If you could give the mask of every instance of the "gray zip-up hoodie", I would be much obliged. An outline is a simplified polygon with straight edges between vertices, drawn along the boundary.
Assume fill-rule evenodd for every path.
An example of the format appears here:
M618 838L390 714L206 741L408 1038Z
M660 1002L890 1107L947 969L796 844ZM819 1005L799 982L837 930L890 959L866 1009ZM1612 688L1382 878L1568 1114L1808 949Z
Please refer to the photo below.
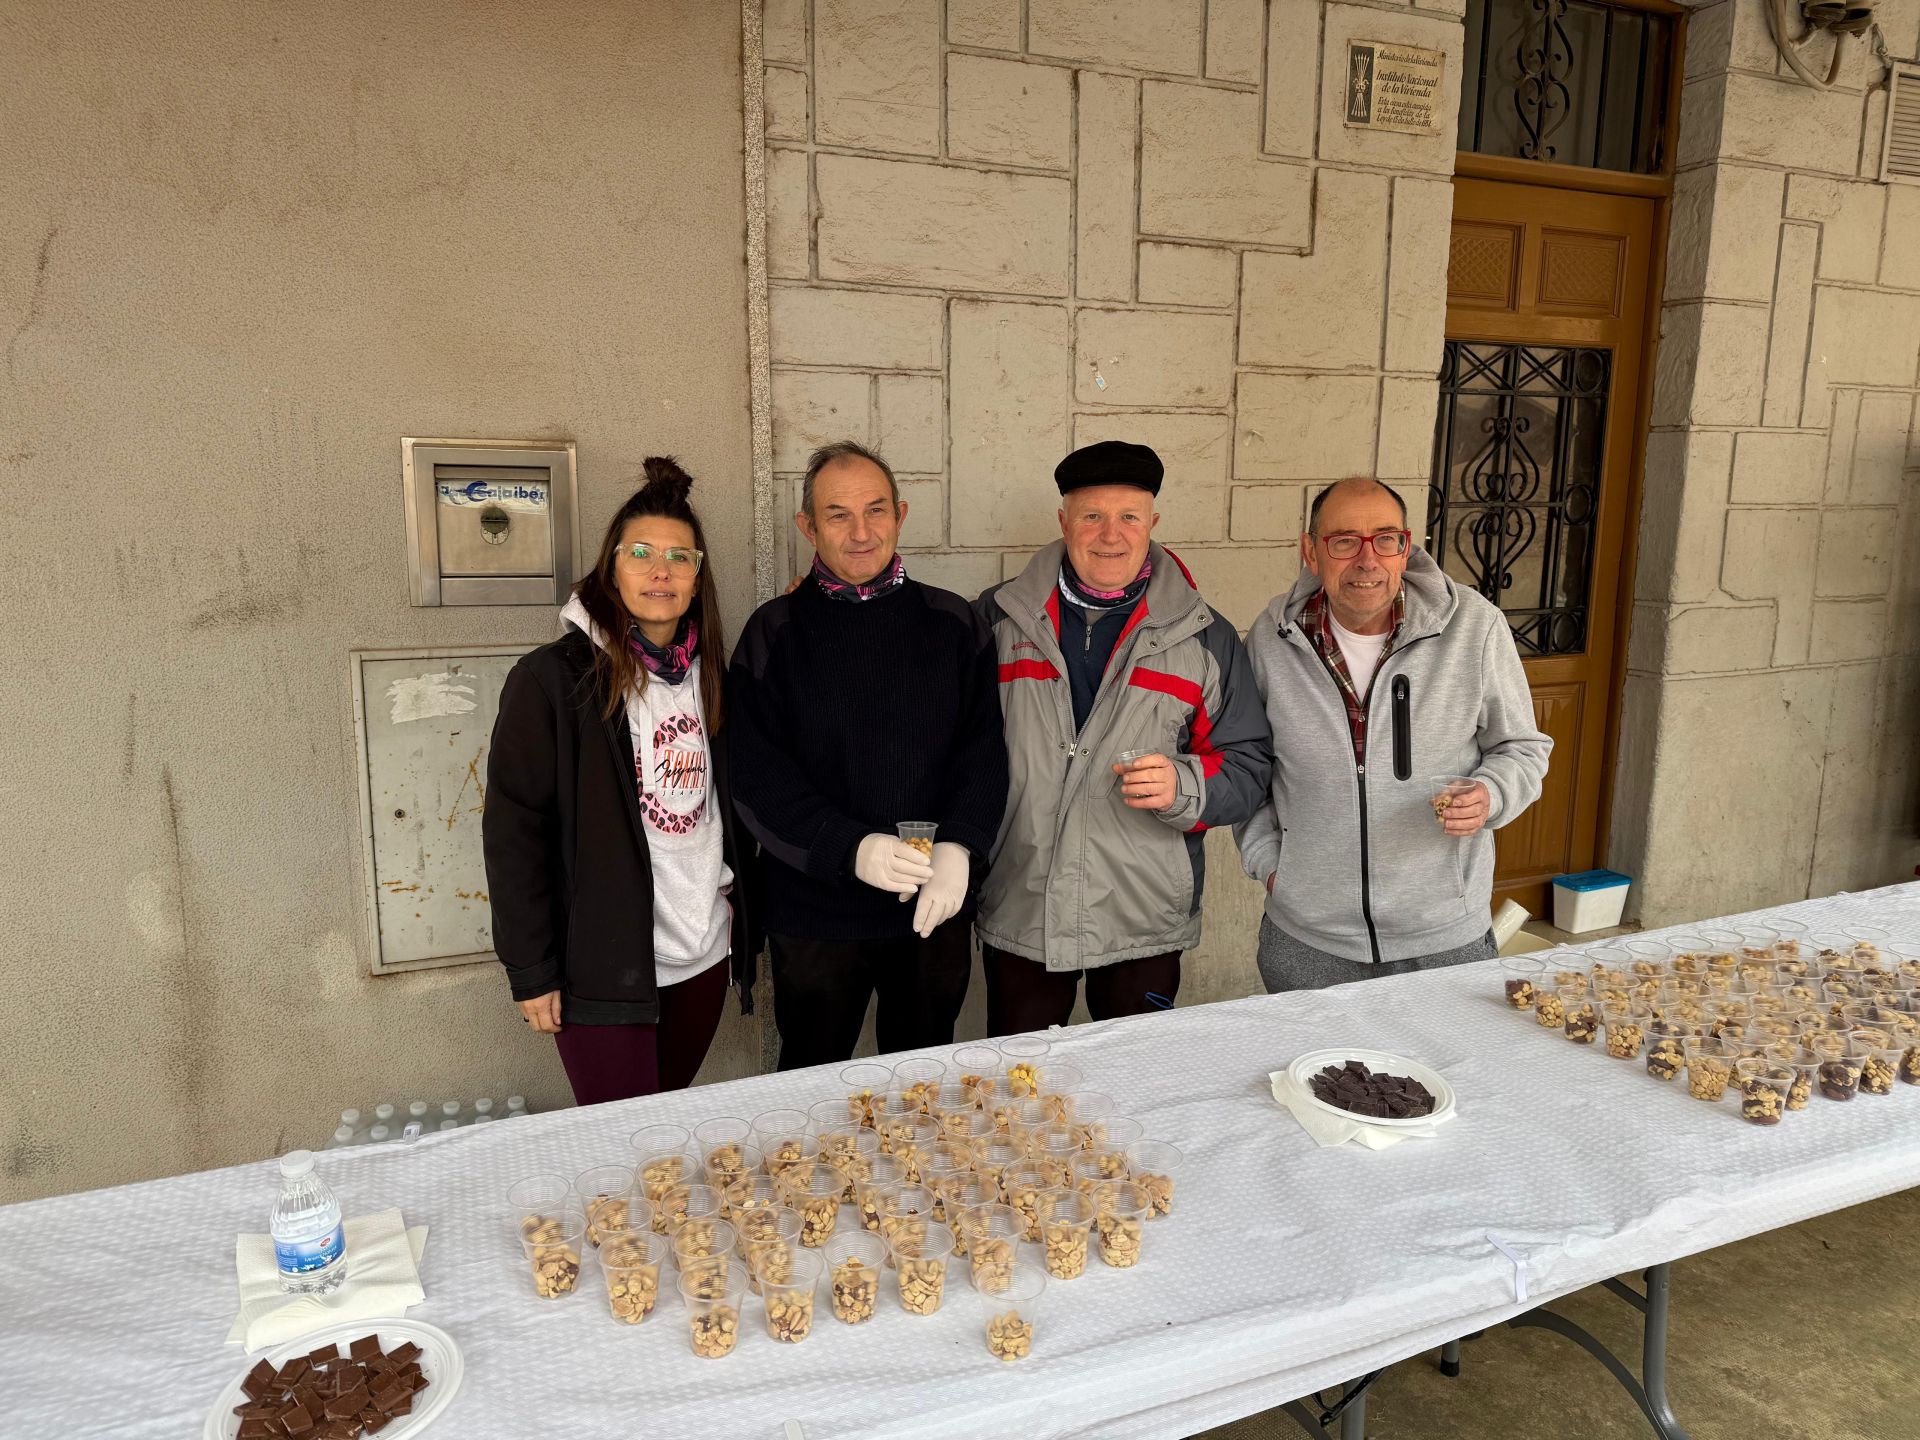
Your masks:
M1375 963L1427 955L1469 944L1488 931L1495 849L1492 830L1511 822L1538 798L1553 742L1536 726L1530 692L1508 624L1496 606L1448 578L1424 549L1413 549L1404 575L1404 626L1373 678L1368 696L1367 763L1357 765L1343 695L1299 623L1302 609L1321 583L1309 571L1272 603L1247 639L1253 672L1275 739L1275 762L1267 801L1235 832L1245 871L1258 882L1275 876L1264 913L1280 930L1314 948L1345 959ZM1446 835L1431 808L1432 779L1444 775L1470 776L1486 784L1491 801L1487 827L1467 838Z
M976 605L995 633L1010 774L1009 801L975 921L982 943L1045 964L1050 971L1074 971L1193 947L1200 940L1205 829L1244 821L1266 795L1270 757L1266 725L1238 633L1202 599L1178 557L1152 543L1153 571L1145 595L1113 651L1085 728L1076 730L1059 634L1059 575L1064 546L1057 540L1037 553L1020 576L986 592ZM1177 798L1167 811L1154 813L1126 807L1112 764L1128 749L1160 751L1172 759L1177 773Z

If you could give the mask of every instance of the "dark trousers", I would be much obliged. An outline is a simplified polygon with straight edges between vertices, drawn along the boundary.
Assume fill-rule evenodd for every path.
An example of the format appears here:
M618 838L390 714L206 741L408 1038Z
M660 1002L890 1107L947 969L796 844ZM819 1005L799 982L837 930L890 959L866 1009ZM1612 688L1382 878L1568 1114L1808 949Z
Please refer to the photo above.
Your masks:
M592 1025L566 1021L554 1038L577 1104L589 1105L689 1087L704 1060L721 1019L730 979L730 966L724 959L691 979L659 989L660 1019L657 1024Z
M971 975L971 923L959 917L940 926L925 940L911 934L899 939L836 941L769 935L776 1024L781 1041L779 1069L788 1070L850 1058L859 1039L869 1000L878 993L877 1042L881 1053L950 1043Z
M1147 998L1150 992L1171 1003L1177 996L1181 975L1181 951L1117 962L1083 971L1050 971L1041 963L985 945L982 958L988 993L988 1035L993 1036L1015 1034L1069 1022L1079 982L1085 976L1087 1004L1092 1019L1100 1020L1164 1008Z

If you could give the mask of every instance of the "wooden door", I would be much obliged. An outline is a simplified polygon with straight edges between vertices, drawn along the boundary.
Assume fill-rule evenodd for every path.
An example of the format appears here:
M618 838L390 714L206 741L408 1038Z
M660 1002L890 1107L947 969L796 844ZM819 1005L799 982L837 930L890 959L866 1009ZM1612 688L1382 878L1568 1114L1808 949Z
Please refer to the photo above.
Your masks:
M1621 586L1632 472L1642 435L1638 407L1647 348L1645 325L1657 202L1653 199L1459 177L1455 182L1446 337L1427 546L1450 575L1506 610L1528 674L1538 724L1555 742L1542 797L1530 811L1497 833L1496 904L1509 895L1536 915L1551 918L1550 878L1599 865L1611 690L1630 597Z

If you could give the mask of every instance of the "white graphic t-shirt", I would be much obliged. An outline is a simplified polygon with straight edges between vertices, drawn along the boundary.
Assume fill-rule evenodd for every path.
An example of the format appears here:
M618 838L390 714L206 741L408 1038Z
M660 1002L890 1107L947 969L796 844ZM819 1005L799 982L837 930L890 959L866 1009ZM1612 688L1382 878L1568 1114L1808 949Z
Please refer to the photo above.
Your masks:
M678 686L650 674L644 692L629 699L628 715L635 759L637 793L651 858L654 883L654 949L658 985L683 982L726 958L730 949L730 915L722 889L734 879L724 859L722 828L710 791L710 749L700 699L700 659L696 659Z

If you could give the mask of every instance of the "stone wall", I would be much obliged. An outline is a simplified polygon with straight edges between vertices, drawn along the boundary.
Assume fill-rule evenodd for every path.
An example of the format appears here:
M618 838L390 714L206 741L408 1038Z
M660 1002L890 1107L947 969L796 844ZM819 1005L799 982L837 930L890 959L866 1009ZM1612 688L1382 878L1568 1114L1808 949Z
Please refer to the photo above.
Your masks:
M1886 102L1883 67L1858 44L1833 94L1795 84L1775 56L1761 0L1720 0L1690 20L1665 302L1647 461L1612 841L1612 864L1635 875L1638 914L1654 924L1910 878L1920 854L1920 568L1920 186L1876 182ZM1920 40L1920 4L1899 0L1879 10L1889 52L1912 57Z
M1437 394L1461 43L1460 0L1426 6L1239 0L764 0L767 220L776 509L775 586L811 556L791 526L800 469L813 445L847 435L879 445L901 476L910 511L902 539L912 574L971 596L1019 570L1033 549L1058 535L1052 468L1070 448L1110 437L1150 443L1168 465L1157 536L1181 555L1214 605L1243 628L1298 574L1297 538L1312 487L1359 470L1396 480L1423 514ZM1424 138L1344 129L1341 76L1349 37L1411 43L1449 54L1446 133ZM1251 958L1259 901L1223 831L1211 843L1206 945L1189 962L1183 1000L1216 999L1257 989Z
M878 444L903 478L911 512L902 541L917 576L971 595L1019 569L1032 548L1058 535L1051 467L1073 446L1119 436L1154 445L1169 465L1158 537L1179 550L1216 606L1244 627L1295 574L1304 498L1311 486L1359 469L1424 487L1431 454L1454 140L1344 130L1338 110L1348 37L1417 43L1450 53L1448 115L1457 107L1459 8L1244 0L765 0L764 30L774 463L787 567L808 559L789 523L798 471L815 443L847 435Z

